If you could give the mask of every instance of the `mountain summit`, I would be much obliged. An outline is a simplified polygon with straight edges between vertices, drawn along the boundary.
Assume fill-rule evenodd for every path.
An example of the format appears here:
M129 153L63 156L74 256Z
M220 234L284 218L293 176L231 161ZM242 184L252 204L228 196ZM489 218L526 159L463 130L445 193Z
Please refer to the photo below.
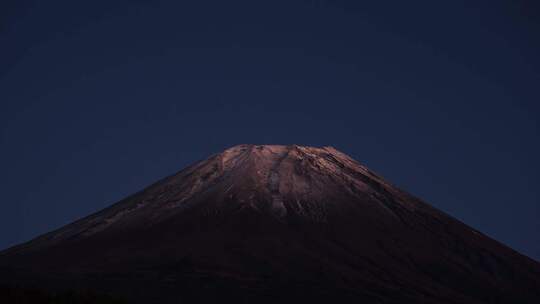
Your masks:
M0 253L0 265L9 280L16 277L20 284L32 283L50 288L88 288L125 297L133 302L150 303L209 302L220 300L272 303L303 301L363 301L367 303L537 303L540 298L540 264L495 241L392 185L348 156L331 147L315 147L267 145L238 145L192 165L101 211L54 231Z

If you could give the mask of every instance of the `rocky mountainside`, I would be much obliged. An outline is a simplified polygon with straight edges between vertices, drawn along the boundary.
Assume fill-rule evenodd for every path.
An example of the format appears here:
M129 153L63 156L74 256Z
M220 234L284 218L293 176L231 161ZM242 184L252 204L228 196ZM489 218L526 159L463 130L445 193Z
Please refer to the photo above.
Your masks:
M277 303L302 301L321 302L404 303L540 303L540 264L495 241L388 183L382 178L346 155L330 147L319 148L298 146L240 145L226 150L162 180L108 208L54 231L0 253L0 276L2 281L51 289L82 288L122 296L134 303L182 303L223 301Z

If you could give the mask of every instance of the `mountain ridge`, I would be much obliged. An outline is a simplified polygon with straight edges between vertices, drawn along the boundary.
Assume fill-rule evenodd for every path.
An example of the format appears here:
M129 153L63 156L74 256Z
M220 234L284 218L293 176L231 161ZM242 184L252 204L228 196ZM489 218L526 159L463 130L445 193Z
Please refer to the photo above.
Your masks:
M378 303L504 303L510 301L518 303L533 303L540 298L540 266L537 262L490 238L391 184L378 175L335 148L273 145L237 145L190 166L105 209L23 244L0 253L0 266L59 279L58 286L78 284L114 294L128 295L133 286L152 286L150 293L160 295L160 302L207 300L203 294L210 291L235 299L272 301L277 296L281 302L290 302L309 291L309 300L340 298ZM131 299L136 302L151 298L143 293ZM197 292L191 294L182 284ZM209 280L217 286L207 287Z

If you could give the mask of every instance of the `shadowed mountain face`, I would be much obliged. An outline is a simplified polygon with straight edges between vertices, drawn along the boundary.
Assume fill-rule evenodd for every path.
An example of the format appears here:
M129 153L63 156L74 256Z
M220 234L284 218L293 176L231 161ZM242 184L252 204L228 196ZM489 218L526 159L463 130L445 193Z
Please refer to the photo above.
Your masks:
M346 155L330 147L272 146L239 145L213 156L160 181L104 210L26 243L0 253L3 281L41 286L45 288L83 288L125 297L133 302L149 303L210 302L218 300L270 303L304 301L319 302L338 301L363 301L367 303L540 303L540 264L495 241L393 186Z

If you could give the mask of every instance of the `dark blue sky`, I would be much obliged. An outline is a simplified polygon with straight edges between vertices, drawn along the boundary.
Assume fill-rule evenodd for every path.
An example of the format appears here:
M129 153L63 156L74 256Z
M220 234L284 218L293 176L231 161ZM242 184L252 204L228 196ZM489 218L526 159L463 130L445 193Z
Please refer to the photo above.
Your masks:
M533 258L540 260L540 145L538 116L540 111L540 11L534 1L394 1L306 1L296 0L250 1L7 1L0 3L0 183L0 249L29 239L104 207L193 162L238 143L267 143L335 146L398 185L475 228Z

